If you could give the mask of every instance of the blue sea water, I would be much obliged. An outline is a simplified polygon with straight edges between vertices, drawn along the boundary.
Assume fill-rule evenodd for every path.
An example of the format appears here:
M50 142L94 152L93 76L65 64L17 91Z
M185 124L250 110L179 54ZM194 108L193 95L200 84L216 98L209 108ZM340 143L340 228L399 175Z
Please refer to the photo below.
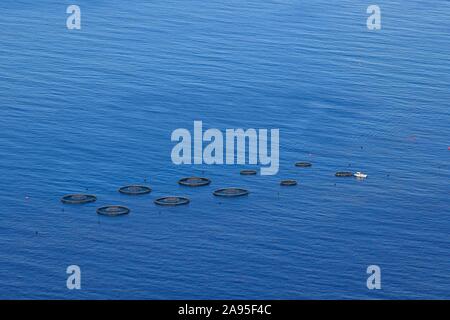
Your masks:
M1 0L0 9L0 298L65 299L199 299L203 298L304 299L389 299L450 298L450 150L450 53L450 2L442 0L427 2L417 0L377 1L382 11L382 30L369 31L366 26L368 2L352 0L332 1L245 0L53 1ZM241 166L174 165L171 160L171 132L178 128L192 129L194 119L202 121L205 128L280 128L280 172L275 176L240 177ZM97 194L98 202L80 206L62 205L59 197L76 191ZM211 194L215 188L238 185L252 191L248 198L218 199ZM189 206L170 208L154 206L155 197L174 194L191 197ZM147 182L154 190L149 196L129 197L116 192L121 185ZM110 203L129 206L131 215L115 218L97 216L95 208ZM209 187L190 189L176 184L180 177L203 174L214 181ZM82 30L66 30L66 7L78 3L82 13ZM382 290L366 289L366 267L375 264L382 268ZM81 266L82 290L66 289L66 267L73 264ZM370 176L364 181L334 178L335 170L366 171ZM300 181L297 187L281 188L278 181L289 177ZM294 162L312 161L312 169L295 168Z

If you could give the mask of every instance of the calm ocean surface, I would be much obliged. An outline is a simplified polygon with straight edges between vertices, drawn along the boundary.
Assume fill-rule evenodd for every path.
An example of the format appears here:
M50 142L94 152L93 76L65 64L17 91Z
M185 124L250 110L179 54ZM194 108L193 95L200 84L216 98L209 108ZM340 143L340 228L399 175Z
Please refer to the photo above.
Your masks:
M382 11L382 31L367 31L367 3L354 0L330 1L202 1L198 0L176 1L34 1L2 0L0 4L0 227L0 298L114 298L283 298L290 299L375 298L450 298L450 125L450 1L377 1ZM177 166L171 163L171 132L178 128L193 129L193 120L202 120L205 128L280 128L280 170L277 176L240 177L241 166ZM211 191L222 186L243 186L252 192L247 198L218 200ZM78 191L97 194L98 202L80 206L62 205L60 196ZM190 196L191 205L175 208L155 207L154 198L171 194ZM154 189L150 196L128 197L116 192L121 185L146 182ZM123 204L132 210L129 216L114 218L97 216L95 209L104 204ZM66 29L66 7L74 2L82 8L82 31ZM177 186L178 178L201 174L214 180L209 187L193 189ZM66 268L73 263L82 269L82 291L66 289ZM368 291L366 268L373 263L382 269L382 290ZM364 181L334 178L335 170L366 171L370 176ZM281 188L278 181L289 177L300 181L297 187ZM312 169L295 168L294 162L312 161Z

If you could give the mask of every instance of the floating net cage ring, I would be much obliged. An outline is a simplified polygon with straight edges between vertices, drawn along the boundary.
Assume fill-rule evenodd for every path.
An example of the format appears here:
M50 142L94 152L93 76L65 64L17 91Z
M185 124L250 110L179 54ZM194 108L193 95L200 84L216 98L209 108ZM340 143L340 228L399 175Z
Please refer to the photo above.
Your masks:
M249 191L245 189L239 188L222 188L224 189L219 189L214 191L213 193L215 196L228 197L235 197L244 196L249 194Z
M205 186L210 184L211 182L211 180L207 178L201 177L187 177L179 180L178 183L181 185L193 187Z
M245 170L241 170L240 173L242 175L256 175L257 173L257 171L256 170L248 169L243 169Z
M286 180L282 180L280 183L281 186L293 186L297 185L297 181L295 180L290 179Z
M313 165L309 162L298 162L294 164L296 165L294 166L299 167L310 167Z
M172 206L185 205L189 203L190 201L189 199L185 197L170 196L168 197L162 197L155 200L154 203L158 205L165 206Z
M152 189L146 186L140 185L128 185L130 186L125 186L120 188L119 191L120 193L130 195L139 195L151 193Z
M116 216L125 215L130 213L130 209L127 208L127 207L116 205L110 205L112 206L107 206L101 207L97 209L97 213L101 215L110 216Z
M83 204L88 203L95 202L97 199L95 195L85 194L68 194L70 195L66 195L61 198L61 202L65 203L66 204Z
M353 173L352 172L342 171L338 171L340 172L336 172L335 175L337 177L352 177L353 175Z

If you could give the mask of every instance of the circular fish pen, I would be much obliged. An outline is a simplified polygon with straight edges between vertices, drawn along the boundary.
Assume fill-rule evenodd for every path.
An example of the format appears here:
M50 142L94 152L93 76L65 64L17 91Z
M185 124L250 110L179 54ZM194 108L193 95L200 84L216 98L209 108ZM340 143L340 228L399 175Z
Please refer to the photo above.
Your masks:
M82 204L94 202L97 200L96 196L87 194L68 194L70 195L66 195L61 198L61 202L67 204Z
M257 171L256 170L246 169L245 170L241 170L240 173L240 175L256 175L257 173Z
M213 195L217 196L226 197L235 197L244 196L249 194L249 191L245 189L239 188L224 188L222 189L214 190Z
M309 162L299 162L295 163L295 166L298 167L302 167L307 168L305 167L310 167L313 165Z
M352 172L342 171L338 171L340 172L336 172L335 175L337 177L353 177L353 173Z
M112 206L107 206L101 207L97 209L97 214L103 215L106 216L117 216L129 214L130 210L127 207L115 205L110 205Z
M295 180L290 179L286 180L282 180L280 183L281 186L295 186L297 185L297 181Z
M211 182L211 180L207 178L199 177L187 177L179 180L178 183L181 185L192 187L197 187L209 185Z
M154 201L155 204L163 206L172 206L185 205L189 203L191 201L187 198L183 197L169 196L170 197L165 197L159 198Z
M150 187L139 185L131 185L129 186L125 186L120 188L119 191L120 193L128 195L141 195L150 193L152 191Z

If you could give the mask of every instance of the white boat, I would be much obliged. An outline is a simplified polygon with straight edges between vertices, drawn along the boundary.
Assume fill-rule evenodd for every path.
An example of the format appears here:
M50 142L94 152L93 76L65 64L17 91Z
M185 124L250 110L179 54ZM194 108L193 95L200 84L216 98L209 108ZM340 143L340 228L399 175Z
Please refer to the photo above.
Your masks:
M358 171L359 172L354 173L354 176L358 178L365 179L363 178L367 178L368 175Z

